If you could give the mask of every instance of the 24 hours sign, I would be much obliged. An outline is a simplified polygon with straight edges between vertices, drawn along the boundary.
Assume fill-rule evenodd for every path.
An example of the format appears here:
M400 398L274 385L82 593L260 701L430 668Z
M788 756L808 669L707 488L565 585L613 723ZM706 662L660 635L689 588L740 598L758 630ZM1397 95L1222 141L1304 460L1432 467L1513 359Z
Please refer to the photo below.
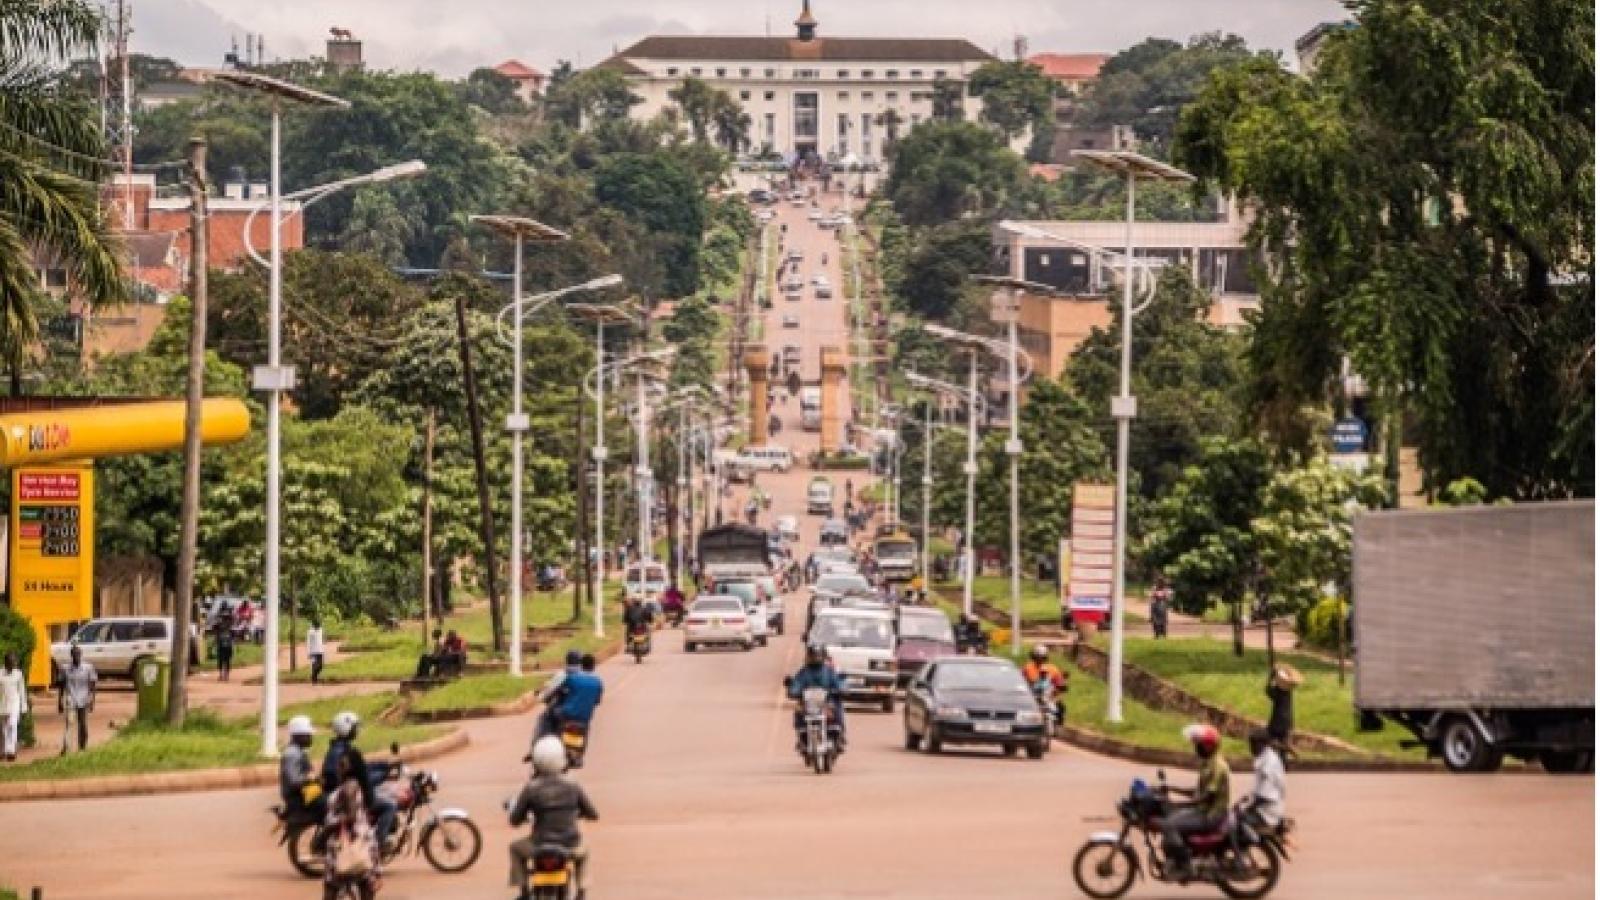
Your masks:
M18 610L42 620L57 621L85 618L92 614L93 582L93 469L87 465L14 468L12 484L10 597Z

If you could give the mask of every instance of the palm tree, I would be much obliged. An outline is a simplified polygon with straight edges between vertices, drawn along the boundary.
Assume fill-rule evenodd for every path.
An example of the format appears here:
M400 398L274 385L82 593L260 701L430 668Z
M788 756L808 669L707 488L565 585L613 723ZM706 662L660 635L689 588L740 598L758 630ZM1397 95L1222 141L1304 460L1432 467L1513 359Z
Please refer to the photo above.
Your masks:
M55 69L95 44L102 23L98 7L84 0L0 0L0 355L9 369L12 395L19 395L23 362L39 330L34 305L41 298L34 263L36 253L64 269L77 294L91 305L115 303L125 296L118 246L98 208L98 185L105 172L104 143L91 108L59 91Z

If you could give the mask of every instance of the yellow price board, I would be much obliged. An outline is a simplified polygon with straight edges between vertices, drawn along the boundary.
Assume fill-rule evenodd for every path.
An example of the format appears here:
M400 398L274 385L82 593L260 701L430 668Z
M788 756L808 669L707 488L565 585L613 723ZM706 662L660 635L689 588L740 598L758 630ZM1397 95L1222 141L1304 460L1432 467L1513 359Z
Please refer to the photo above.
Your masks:
M29 684L45 684L49 674L49 625L88 619L93 613L94 564L93 541L94 517L94 472L90 465L23 466L12 470L9 588L12 607L31 621L37 638L29 673Z

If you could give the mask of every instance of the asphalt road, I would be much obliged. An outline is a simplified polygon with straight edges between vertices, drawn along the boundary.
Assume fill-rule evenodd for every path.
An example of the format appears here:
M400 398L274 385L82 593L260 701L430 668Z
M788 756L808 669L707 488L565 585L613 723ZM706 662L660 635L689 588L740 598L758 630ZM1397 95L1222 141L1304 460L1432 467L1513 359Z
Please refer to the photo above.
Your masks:
M792 629L766 649L685 654L677 632L663 632L643 665L621 657L602 667L607 687L588 764L579 775L603 817L587 829L593 852L595 898L1029 898L1077 896L1069 871L1071 855L1088 832L1099 829L1131 779L1149 769L1057 746L1042 762L978 751L931 757L901 750L900 716L860 709L850 712L851 748L830 776L811 775L794 753L780 678L799 664L800 640ZM1299 848L1275 896L1287 898L1569 898L1593 896L1594 784L1592 777L1290 774L1288 803L1300 825ZM21 889L43 885L45 898L308 898L320 889L295 875L268 835L273 790L0 805L0 882ZM465 807L484 828L485 856L459 877L436 874L420 859L405 859L391 870L381 896L388 898L505 897L505 846L514 836L499 807L525 777L519 761L532 728L532 715L470 723L471 746L434 764L442 777L441 805ZM793 512L805 523L805 543L815 536L817 519L803 515L804 468L783 476L763 476L762 487L776 495L772 515ZM1176 889L1140 884L1134 897L1218 897L1210 888ZM798 451L809 448L793 403L778 410L794 423L779 438ZM1247 791L1249 778L1235 776L1234 791ZM801 615L798 597L789 599L791 619Z

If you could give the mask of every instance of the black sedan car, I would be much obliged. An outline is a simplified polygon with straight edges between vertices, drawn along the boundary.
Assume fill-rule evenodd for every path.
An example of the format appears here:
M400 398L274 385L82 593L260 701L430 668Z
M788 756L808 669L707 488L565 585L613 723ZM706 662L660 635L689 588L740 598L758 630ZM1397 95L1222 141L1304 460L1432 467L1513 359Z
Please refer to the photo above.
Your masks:
M937 753L946 745L982 744L1000 746L1007 755L1014 755L1020 747L1031 759L1040 759L1049 748L1049 740L1036 699L1016 666L1008 661L986 657L945 656L929 661L910 683L906 691L904 719L906 749Z

